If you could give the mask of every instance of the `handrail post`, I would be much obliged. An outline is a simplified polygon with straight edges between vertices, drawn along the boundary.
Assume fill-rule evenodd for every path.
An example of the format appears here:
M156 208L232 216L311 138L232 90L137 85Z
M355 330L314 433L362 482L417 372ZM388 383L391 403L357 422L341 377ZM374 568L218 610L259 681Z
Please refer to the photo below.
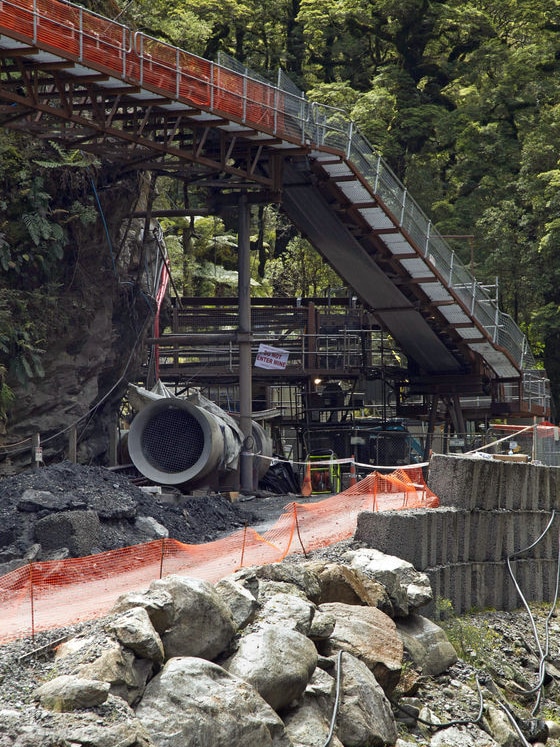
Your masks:
M78 12L79 24L79 61L82 62L83 60L83 51L84 47L83 40L84 35L83 18L83 9L84 8L80 7Z
M243 107L242 120L245 124L247 120L247 92L248 88L247 83L247 69L245 66L245 71L243 75Z
M354 121L350 120L348 132L347 139L346 158L350 158L351 152L351 147L353 135L354 125Z
M428 255L430 239L431 237L431 228L432 224L430 219L427 225L425 246L424 257Z
M36 46L38 37L38 17L37 0L33 0L33 44Z
M377 194L378 190L381 166L382 161L381 156L379 153L377 159L377 164L375 174L374 189L374 193Z
M407 193L407 189L405 188L402 194L402 198L401 213L399 225L402 227L404 222L405 209L406 203Z

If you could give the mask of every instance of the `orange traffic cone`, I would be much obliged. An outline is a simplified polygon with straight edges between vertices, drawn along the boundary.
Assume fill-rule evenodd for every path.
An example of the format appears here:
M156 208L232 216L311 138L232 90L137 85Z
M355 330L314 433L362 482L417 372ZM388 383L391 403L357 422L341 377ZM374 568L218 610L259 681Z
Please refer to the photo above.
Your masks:
M354 459L354 455L352 455L352 461L350 464L350 472L349 487L355 486L357 484L357 480L356 467Z
M309 462L307 462L305 475L301 489L301 496L307 497L312 494L311 471L311 467Z

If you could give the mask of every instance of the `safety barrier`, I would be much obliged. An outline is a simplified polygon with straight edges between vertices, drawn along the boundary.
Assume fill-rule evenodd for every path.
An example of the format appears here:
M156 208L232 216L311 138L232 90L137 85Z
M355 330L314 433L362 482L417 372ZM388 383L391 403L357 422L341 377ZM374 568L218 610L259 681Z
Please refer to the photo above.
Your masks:
M383 475L375 472L343 492L315 503L289 503L276 523L262 535L249 526L226 537L200 545L184 544L170 538L81 558L31 563L0 577L0 643L34 634L39 631L69 625L104 615L109 611L120 594L145 588L154 580L170 574L182 574L214 582L244 567L281 561L290 554L304 554L352 537L356 527L358 514L365 511L381 511L437 507L439 503L437 496L427 488L420 468L416 467Z

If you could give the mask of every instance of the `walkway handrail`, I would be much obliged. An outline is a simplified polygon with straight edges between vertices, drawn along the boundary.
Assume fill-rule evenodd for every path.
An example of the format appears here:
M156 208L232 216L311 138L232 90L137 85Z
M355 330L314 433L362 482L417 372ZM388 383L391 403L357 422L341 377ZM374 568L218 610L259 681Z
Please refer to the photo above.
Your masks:
M518 370L535 369L535 363L525 335L509 315L505 314L460 261L390 168L343 110L308 101L303 93L279 74L277 86L234 61L227 59L220 64L211 62L140 32L133 32L125 26L65 0L3 0L0 4L0 31L15 39L28 40L39 48L63 55L119 79L196 107L212 115L226 117L255 129L308 148L336 154L351 164L369 187L373 196L382 203L395 223L438 277L443 277L449 292L486 334L493 345L506 351Z

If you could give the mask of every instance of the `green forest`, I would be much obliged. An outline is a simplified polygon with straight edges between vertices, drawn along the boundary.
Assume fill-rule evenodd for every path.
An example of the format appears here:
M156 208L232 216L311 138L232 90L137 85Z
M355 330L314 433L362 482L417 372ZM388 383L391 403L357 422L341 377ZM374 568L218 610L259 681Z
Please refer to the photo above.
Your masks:
M551 378L554 402L560 399L560 102L560 2L521 0L312 0L109 0L87 6L142 31L214 61L222 52L274 81L279 68L313 101L344 109L383 157L479 281L496 287L501 309L511 315L529 338L535 356ZM37 304L57 277L53 274L70 223L87 231L94 207L91 196L82 200L77 187L71 208L62 214L51 208L55 195L35 143L15 143L13 134L0 133L1 175L5 190L0 200L0 285L13 294L32 287ZM319 294L336 286L337 279L273 206L260 208L253 225L255 293L284 295ZM176 288L187 295L231 292L236 266L235 228L210 215L199 219L166 219L163 224L176 275ZM0 299L0 385L4 385L14 360L28 377L40 371L40 335L14 318L13 306ZM165 208L197 199L194 190L173 180L158 181L158 204ZM51 149L50 159L79 173L82 157ZM15 214L24 216L15 226L12 221Z

